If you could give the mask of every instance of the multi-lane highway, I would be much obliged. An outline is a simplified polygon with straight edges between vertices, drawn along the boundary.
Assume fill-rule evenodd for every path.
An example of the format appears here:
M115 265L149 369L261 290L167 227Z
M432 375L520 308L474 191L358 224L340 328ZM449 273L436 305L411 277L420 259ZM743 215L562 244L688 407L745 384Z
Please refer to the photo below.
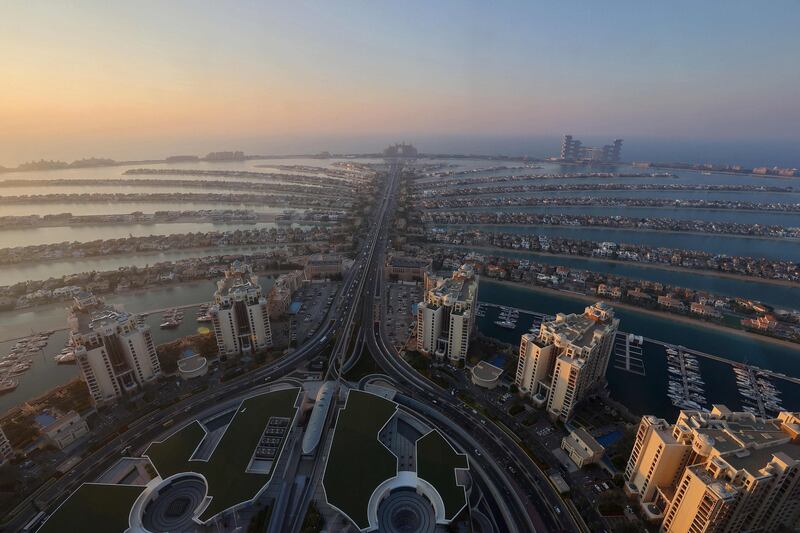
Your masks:
M400 169L393 165L389 178L389 207L378 221L380 240L376 247L377 251L367 269L368 291L362 298L362 323L365 328L366 346L386 374L394 378L402 390L417 401L417 407L425 406L441 415L439 426L446 425L456 430L456 434L465 438L459 439L450 434L464 449L476 451L469 457L473 464L477 462L506 494L515 518L516 531L582 531L578 521L568 512L559 495L528 455L500 428L418 373L398 356L387 340L380 314L385 302L384 279L382 272L392 210ZM498 467L498 458L510 459L517 467L514 472Z

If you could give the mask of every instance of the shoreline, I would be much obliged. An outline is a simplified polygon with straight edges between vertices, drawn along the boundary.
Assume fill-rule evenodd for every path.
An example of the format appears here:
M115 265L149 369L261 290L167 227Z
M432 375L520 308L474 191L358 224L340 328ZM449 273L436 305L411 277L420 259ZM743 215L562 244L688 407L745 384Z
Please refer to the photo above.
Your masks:
M604 263L639 266L647 268L682 273L694 274L709 277L716 277L746 282L759 283L795 288L800 286L800 282L794 282L786 280L754 277L712 270L703 270L656 263L650 263L598 258L589 256L547 253L541 252L484 246L450 245L445 246L461 249L496 251L506 251L545 257L553 257L559 259L576 259Z
M690 325L712 329L719 332L733 334L759 341L767 342L800 351L800 344L768 336L760 335L743 330L728 327L718 324L704 321L681 315L638 307L630 304L563 290L553 289L503 280L488 278L488 282L519 288L519 287L536 292L572 298L592 303L599 301L607 301L614 307L665 319L681 322Z
M431 223L432 226L462 227L479 226L488 228L505 227L511 226L525 228L565 228L590 229L625 231L679 235L695 235L709 237L717 237L728 238L733 237L749 239L774 241L800 243L800 238L788 237L762 236L732 233L716 233L693 231L665 230L646 228L636 228L613 226L591 225L579 225L517 224L512 223L500 224L470 223L447 223L443 224Z

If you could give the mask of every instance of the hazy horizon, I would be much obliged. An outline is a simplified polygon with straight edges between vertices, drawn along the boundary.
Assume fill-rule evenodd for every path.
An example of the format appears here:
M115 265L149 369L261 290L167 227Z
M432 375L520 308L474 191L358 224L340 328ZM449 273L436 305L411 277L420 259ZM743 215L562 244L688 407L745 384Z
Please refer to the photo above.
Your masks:
M568 132L586 140L626 138L625 158L659 159L659 142L679 147L669 159L701 159L691 144L718 147L707 155L709 161L742 153L741 164L798 165L794 146L800 145L800 70L795 67L800 50L794 24L800 14L800 2L781 0L761 5L740 1L642 3L626 0L603 6L584 0L543 5L508 2L488 6L478 2L408 2L403 4L298 2L290 5L254 2L82 2L73 5L18 3L6 7L0 26L0 67L5 76L0 99L0 165L9 166L40 158L72 160L92 156L132 159L237 148L250 152L377 151L387 142L405 138L420 145L422 150L552 155L551 141ZM497 139L510 139L512 146L496 149Z
M121 146L112 138L93 147L74 149L70 147L45 153L32 153L29 157L16 160L0 160L0 166L12 168L21 163L41 160L60 160L68 162L91 157L110 158L119 161L130 161L165 158L172 155L204 155L209 152L227 150L242 150L248 155L263 155L274 156L298 154L313 154L325 151L333 153L380 153L385 146L396 142L405 141L415 144L422 153L434 154L525 156L539 158L557 156L560 148L561 135L541 136L508 136L408 135L388 133L367 137L319 137L256 139L181 140L169 145L155 143L133 146ZM627 161L644 161L734 164L749 166L800 166L800 155L794 142L761 140L715 141L692 139L631 138L624 141L623 159ZM616 136L584 136L577 132L569 132L588 144L603 145Z

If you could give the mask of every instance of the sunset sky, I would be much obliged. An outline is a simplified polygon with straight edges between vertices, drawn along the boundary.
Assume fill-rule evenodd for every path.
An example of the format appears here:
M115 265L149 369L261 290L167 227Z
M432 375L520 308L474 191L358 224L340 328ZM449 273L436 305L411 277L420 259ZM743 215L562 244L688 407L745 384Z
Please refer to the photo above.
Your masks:
M5 2L0 11L0 165L11 166L30 159L99 156L120 158L157 157L179 152L199 153L213 149L289 149L306 139L411 138L421 135L502 135L557 136L566 131L584 135L685 139L771 139L800 142L800 37L797 30L800 2L795 0L745 1L423 2L114 2L113 1Z

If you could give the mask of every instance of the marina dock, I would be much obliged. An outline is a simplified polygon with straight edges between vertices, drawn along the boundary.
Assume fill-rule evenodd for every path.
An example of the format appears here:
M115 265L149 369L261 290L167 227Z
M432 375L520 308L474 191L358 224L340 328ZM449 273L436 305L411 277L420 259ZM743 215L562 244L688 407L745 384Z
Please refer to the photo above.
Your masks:
M664 349L668 369L667 388L666 392L674 406L685 409L693 409L704 408L707 403L705 392L706 385L701 376L699 368L699 359L704 358L729 365L736 379L736 383L743 409L759 416L768 416L782 409L779 391L769 380L778 379L800 386L800 377L795 377L734 360L652 338L634 335L619 330L610 363L615 369L645 376L645 362L642 347L645 342L660 346ZM504 317L513 312L517 316L526 316L530 318L530 331L535 333L541 321L555 318L549 315L518 308L479 301L479 316L485 316L485 308L497 308Z
M800 385L800 377L788 376L785 374L761 368L754 365L750 365L715 355L703 352L682 346L647 337L643 337L644 341L659 345L665 348L670 348L679 349L688 354L713 360L728 364L732 366L745 369L751 368L760 373L767 375L771 378L781 379L796 384ZM483 307L500 309L504 308L513 310L521 314L530 315L539 322L545 319L551 319L555 317L545 314L508 306L502 306L497 304L486 302L479 302L479 305ZM629 335L625 332L619 332L618 335Z

